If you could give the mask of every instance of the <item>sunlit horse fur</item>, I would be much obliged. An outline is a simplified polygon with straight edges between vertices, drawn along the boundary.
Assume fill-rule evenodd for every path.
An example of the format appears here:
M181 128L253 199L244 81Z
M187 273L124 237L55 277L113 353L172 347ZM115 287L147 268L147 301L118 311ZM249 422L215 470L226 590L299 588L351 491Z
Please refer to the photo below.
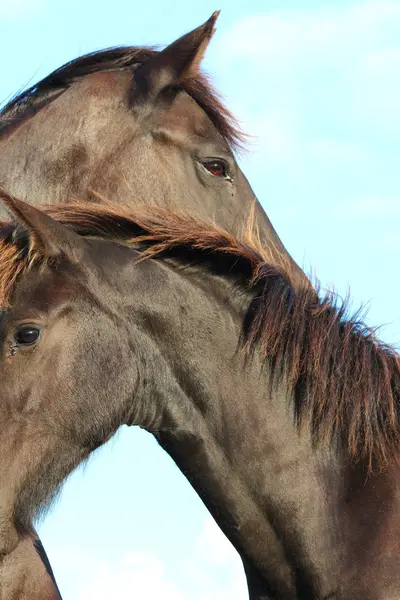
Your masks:
M235 159L235 153L245 145L246 137L200 70L200 63L214 30L216 12L204 25L184 36L160 52L151 48L133 47L114 48L83 56L58 69L10 101L0 112L0 182L6 189L33 204L48 202L56 203L68 201L71 196L78 196L90 202L102 202L105 197L112 197L114 203L133 205L139 203L181 209L192 215L212 219L219 225L238 236L250 212L254 211L254 227L278 264L290 264L296 284L307 282L302 272L286 251ZM37 558L32 539L32 559L27 568L34 564ZM250 566L246 565L247 577L253 579ZM19 563L19 574L23 573L20 556ZM42 591L36 599L45 600ZM15 586L19 586L18 577L14 576ZM32 594L26 600L35 600ZM0 570L0 594L2 583Z
M4 553L13 550L18 532L50 498L67 474L123 424L138 425L150 431L181 468L244 560L257 568L259 589L250 589L251 598L363 600L399 598L400 592L399 544L400 511L397 457L399 447L398 406L400 383L399 356L361 323L347 318L330 297L322 299L310 286L295 288L289 271L265 261L270 255L209 223L160 209L134 212L82 204L48 209L55 219L5 194L4 200L18 224L5 227L0 278L3 294L2 422L7 425L2 432L0 542Z

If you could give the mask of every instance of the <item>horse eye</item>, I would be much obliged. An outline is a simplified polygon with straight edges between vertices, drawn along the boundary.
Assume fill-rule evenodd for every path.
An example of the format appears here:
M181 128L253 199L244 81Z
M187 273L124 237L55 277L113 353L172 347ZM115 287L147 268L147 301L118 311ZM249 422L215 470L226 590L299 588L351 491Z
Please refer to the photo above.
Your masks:
M22 346L27 346L35 344L38 340L40 336L40 329L34 326L28 325L24 325L17 328L15 335L15 341L17 345Z
M227 166L225 162L226 161L214 159L203 163L203 165L207 171L211 174L216 177L227 177L228 172L227 171Z

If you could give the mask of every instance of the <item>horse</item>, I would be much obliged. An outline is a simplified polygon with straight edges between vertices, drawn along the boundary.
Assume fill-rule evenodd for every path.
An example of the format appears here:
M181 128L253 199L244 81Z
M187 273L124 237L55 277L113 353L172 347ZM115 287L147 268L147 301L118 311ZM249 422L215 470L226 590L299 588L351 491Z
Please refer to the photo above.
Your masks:
M246 137L231 114L200 70L201 60L215 31L217 12L201 26L180 38L161 51L146 47L119 47L92 53L69 62L11 100L0 112L0 149L2 153L0 168L0 182L6 189L33 204L66 202L70 197L80 197L92 203L103 203L109 197L122 206L133 206L139 203L179 209L202 218L212 218L217 224L238 236L242 233L242 223L254 212L254 230L274 255L273 262L282 265L289 264L293 272L293 280L302 285L308 281L286 250L237 163L235 156L245 145ZM36 560L36 552L32 546L32 555Z
M0 183L7 191L33 204L62 203L74 196L97 202L109 196L117 204L151 204L184 210L193 215L212 220L238 236L250 212L254 211L254 225L264 243L274 249L276 261L290 261L296 279L304 284L304 274L287 252L237 163L234 155L245 146L246 136L200 69L201 60L214 33L219 10L202 25L160 51L147 47L119 47L91 53L71 61L15 97L2 110L0 116L0 150L3 158L0 167Z
M143 428L152 433L181 469L245 562L255 567L258 577L249 590L251 600L376 600L400 597L399 405L400 383L400 357L357 318L352 319L332 295L323 296L315 286L295 286L292 270L271 263L271 252L250 232L240 239L211 222L158 207L128 209L82 202L38 209L3 192L2 198L15 222L3 226L0 271L0 302L4 309L2 321L2 430L1 434L0 549L10 553L18 541L18 534L47 503L68 474L124 424Z

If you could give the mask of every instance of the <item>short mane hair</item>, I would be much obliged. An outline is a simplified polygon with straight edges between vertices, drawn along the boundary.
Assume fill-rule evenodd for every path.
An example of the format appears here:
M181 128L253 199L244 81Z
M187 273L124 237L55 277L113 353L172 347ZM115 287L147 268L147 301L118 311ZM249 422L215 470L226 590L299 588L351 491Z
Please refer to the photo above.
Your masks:
M173 258L183 264L201 264L204 268L241 281L251 295L243 325L243 340L248 352L261 351L271 370L274 379L286 384L293 397L295 417L299 425L307 421L316 442L335 442L354 459L368 460L369 466L386 464L388 457L400 451L399 401L400 397L400 357L392 347L379 341L373 330L365 325L359 314L349 316L347 302L339 303L337 297L331 293L321 297L318 287L295 288L288 272L270 262L270 252L251 236L242 241L210 222L158 207L140 207L130 210L115 206L76 202L69 204L42 207L44 211L82 236L95 236L132 245L140 251L143 259ZM26 251L27 240L19 243L14 225L4 224L0 241L0 305L6 306L19 277L35 263L35 258Z

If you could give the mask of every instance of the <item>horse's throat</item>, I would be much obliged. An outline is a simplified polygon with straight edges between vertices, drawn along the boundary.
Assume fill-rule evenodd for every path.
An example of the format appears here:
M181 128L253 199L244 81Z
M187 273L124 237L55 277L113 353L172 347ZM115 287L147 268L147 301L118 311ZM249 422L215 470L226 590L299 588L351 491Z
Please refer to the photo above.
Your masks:
M334 594L341 571L340 546L331 534L332 503L326 501L326 491L319 479L319 474L306 464L300 474L295 467L292 474L288 466L285 474L270 478L270 489L265 487L264 473L259 473L259 480L250 485L243 471L230 460L222 445L210 436L204 437L210 431L203 423L201 437L191 432L177 435L162 433L157 436L161 445L170 455L191 483L225 534L240 554L244 564L251 600L297 600L322 599Z
M263 509L234 466L228 459L221 446L212 439L200 439L191 434L175 436L170 434L162 433L157 435L158 440L188 479L207 507L221 529L232 543L247 566L245 570L250 590L251 600L269 600L269 598L295 598L289 593L294 590L292 574L285 557L285 551Z

